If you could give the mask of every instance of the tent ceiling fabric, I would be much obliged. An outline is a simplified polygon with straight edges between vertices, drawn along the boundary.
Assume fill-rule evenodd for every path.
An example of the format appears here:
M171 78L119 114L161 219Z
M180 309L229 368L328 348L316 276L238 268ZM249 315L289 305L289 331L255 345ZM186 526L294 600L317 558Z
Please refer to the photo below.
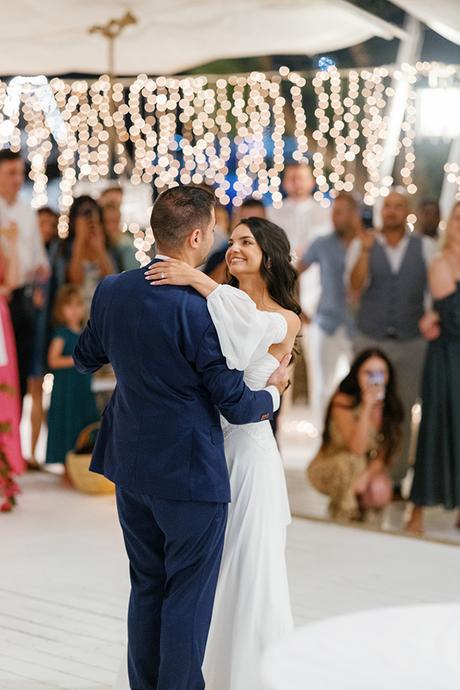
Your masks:
M100 74L107 71L107 41L100 35L89 35L88 28L95 24L105 24L111 19L119 19L128 8L138 19L138 24L126 28L116 44L116 72L121 75L144 74L173 74L216 59L279 54L315 54L352 46L375 36L390 39L401 34L401 30L343 0L200 0L133 0L129 3L119 0L45 0L39 4L34 0L17 0L10 4L0 26L0 74L7 75L61 74L69 72Z
M460 45L460 0L418 0L390 0L396 5L426 24L430 28L441 35L448 40Z

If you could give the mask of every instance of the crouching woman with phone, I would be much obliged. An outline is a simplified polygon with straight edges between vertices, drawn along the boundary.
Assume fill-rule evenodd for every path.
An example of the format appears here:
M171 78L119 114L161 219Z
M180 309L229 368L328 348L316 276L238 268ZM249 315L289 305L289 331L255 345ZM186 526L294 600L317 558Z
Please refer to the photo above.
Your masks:
M389 472L389 467L399 448L402 432L403 408L397 393L394 369L386 355L381 350L373 349L362 352L355 360L348 375L342 382L332 399L327 412L321 449L307 468L307 476L312 485L320 492L330 497L329 512L332 519L343 521L363 519L367 509L381 509L392 500L392 484Z

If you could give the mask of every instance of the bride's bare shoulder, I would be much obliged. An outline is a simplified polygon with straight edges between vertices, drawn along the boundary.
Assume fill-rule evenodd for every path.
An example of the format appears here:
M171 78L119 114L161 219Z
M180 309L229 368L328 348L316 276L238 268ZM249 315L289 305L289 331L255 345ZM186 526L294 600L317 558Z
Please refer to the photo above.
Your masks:
M299 316L294 312L290 310L279 307L277 310L285 319L287 323L288 329L287 338L295 338L298 334L301 328L301 321Z

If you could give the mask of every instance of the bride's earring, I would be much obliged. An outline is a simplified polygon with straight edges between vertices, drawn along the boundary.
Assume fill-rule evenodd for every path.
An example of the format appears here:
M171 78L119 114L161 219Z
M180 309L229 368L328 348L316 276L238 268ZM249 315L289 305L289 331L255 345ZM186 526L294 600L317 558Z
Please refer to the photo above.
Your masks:
M269 271L272 267L272 262L270 258L267 258L265 261L265 268Z

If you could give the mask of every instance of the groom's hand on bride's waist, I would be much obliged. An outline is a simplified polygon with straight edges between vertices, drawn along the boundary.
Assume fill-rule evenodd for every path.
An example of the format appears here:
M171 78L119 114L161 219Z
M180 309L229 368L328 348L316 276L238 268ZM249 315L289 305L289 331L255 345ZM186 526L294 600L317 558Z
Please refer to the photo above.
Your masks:
M289 364L293 355L287 354L282 359L279 366L275 371L267 382L267 386L271 385L276 387L281 396L290 384L288 369Z

